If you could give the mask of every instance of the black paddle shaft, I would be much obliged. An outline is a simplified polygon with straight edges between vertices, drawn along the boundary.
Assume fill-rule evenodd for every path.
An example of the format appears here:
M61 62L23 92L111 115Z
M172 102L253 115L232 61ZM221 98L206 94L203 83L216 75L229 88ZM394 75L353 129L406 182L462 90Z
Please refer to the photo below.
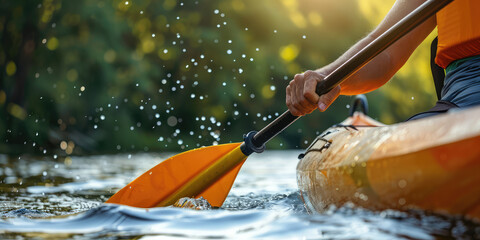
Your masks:
M365 65L380 53L409 32L432 16L453 0L428 0L397 23L373 41L352 57L331 73L321 82L316 87L316 94L321 95L327 93L346 79L352 75ZM265 143L281 132L299 118L299 116L294 116L288 110L254 135L249 133L251 139L246 139L244 145L253 145L254 149L248 151L248 155L252 152L256 152L263 151Z

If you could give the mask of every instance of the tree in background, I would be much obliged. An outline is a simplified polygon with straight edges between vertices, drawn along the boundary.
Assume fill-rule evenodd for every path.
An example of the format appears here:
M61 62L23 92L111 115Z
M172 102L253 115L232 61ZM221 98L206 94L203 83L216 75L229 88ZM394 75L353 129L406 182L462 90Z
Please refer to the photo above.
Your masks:
M61 155L145 151L176 151L214 144L240 141L244 133L262 128L286 109L284 102L285 87L295 73L319 67L332 61L368 32L393 3L347 0L343 1L277 0L258 1L246 0L181 1L171 0L106 1L98 0L72 1L39 0L25 2L1 0L0 31L0 130L0 151L8 154L36 153ZM396 78L379 91L371 94L372 116L389 123L403 120L415 112L427 108L434 100L433 84L428 82L428 46L420 49ZM344 119L347 115L350 99L342 96L327 113L316 113L301 119L270 143L268 148L303 148L322 130Z

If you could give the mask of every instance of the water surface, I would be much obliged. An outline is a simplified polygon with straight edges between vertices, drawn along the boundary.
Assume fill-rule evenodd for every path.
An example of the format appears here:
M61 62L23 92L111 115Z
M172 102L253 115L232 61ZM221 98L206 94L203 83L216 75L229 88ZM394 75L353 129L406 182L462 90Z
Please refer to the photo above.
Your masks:
M252 155L244 165L222 209L199 211L169 207L163 208L142 209L103 203L114 193L133 179L173 154L147 154L77 157L62 159L23 157L17 158L0 157L0 177L3 181L0 186L0 213L3 219L0 223L1 239L60 238L78 239L87 238L120 239L130 238L149 239L209 239L213 238L248 239L446 239L450 238L469 239L480 239L480 225L458 217L435 215L419 211L407 213L389 210L381 212L373 212L350 205L339 207L332 207L323 214L308 214L300 200L296 185L295 168L299 151L266 151L265 153Z

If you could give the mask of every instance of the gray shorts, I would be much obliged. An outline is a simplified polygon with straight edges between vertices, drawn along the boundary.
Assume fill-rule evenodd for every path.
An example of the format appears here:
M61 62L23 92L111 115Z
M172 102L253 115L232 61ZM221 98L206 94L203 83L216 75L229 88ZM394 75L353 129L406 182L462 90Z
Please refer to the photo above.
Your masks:
M433 108L425 112L420 113L410 117L407 121L428 117L443 113L452 108L461 107L468 107L478 105L480 104L480 56L476 56L454 61L447 68L443 87L441 93L441 98Z
M441 93L441 100L450 102L460 107L467 107L480 104L480 56L477 56L459 60L454 62L447 67L447 73L444 82L444 86Z

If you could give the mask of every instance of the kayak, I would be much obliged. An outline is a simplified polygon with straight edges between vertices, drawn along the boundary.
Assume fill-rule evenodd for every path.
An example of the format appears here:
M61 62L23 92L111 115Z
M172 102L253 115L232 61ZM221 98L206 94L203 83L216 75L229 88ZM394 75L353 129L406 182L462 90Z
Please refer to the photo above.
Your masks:
M356 112L341 123L328 129L320 135L315 140L302 156L297 166L297 182L303 201L309 211L323 212L331 205L340 206L348 202L364 208L375 210L393 209L402 210L418 209L441 214L460 215L476 220L480 220L480 107L451 111L437 116L390 125L380 123L360 112Z

